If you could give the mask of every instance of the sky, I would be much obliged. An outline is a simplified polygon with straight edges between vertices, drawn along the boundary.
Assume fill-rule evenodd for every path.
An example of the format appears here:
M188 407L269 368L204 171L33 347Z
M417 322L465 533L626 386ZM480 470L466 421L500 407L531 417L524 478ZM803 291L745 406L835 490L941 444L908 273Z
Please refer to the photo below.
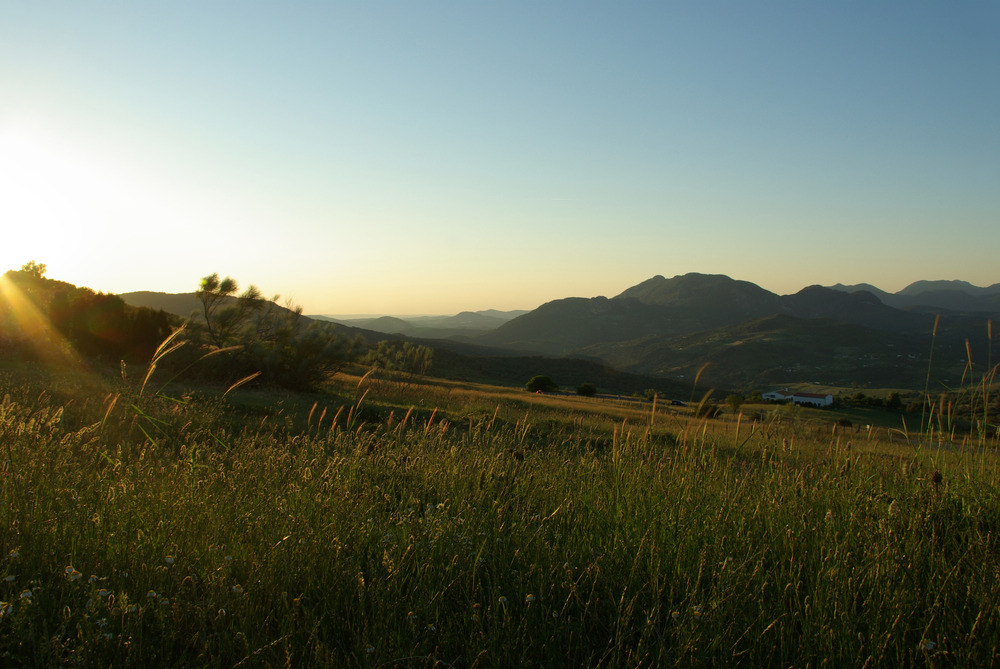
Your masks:
M920 279L961 279L982 286L1000 282L1000 2L705 1L645 2L532 1L212 2L0 2L0 273L35 259L55 278L106 292L191 292L213 271L302 305L307 314L448 314L477 309L527 309L567 296L614 295L655 275L725 274L785 295L811 285L870 283L892 293Z

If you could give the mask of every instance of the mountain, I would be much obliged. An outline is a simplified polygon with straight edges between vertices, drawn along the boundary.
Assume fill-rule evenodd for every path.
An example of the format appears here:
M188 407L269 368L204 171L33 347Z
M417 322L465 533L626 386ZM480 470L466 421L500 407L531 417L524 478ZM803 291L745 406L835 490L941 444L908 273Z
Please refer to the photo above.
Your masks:
M691 273L671 278L655 276L612 297L571 297L553 300L529 312L468 311L450 316L385 317L337 321L337 327L351 328L371 343L391 336L434 347L441 368L437 373L486 378L519 377L528 369L559 369L567 379L597 375L600 367L635 376L617 378L616 385L651 377L691 383L696 376L704 387L755 388L806 381L827 384L922 388L927 379L928 358L933 348L933 383L948 386L967 376L966 340L974 354L974 373L990 356L985 321L1000 313L1000 283L983 289L964 282L918 282L893 295L868 284L824 286L812 285L790 295L778 295L747 281L735 280L727 276ZM133 293L122 296L129 302L186 316L200 307L194 294ZM935 338L931 336L938 315L941 319Z
M903 387L919 387L926 375L926 366L921 364L930 348L930 333L888 333L857 325L825 319L806 319L783 315L775 315L713 330L674 337L654 337L622 345L595 345L579 352L628 372L692 379L701 372L700 384L706 387L726 386L752 388L807 381L828 385L865 385Z
M987 313L1000 315L1000 283L985 287L978 287L968 282L955 280L941 280L933 281L921 280L913 283L896 293L888 293L868 284L849 286L838 284L830 287L834 290L851 293L861 290L870 292L886 305L899 309L914 311L947 311L969 313Z
M354 327L363 328L388 334L400 334L415 337L440 339L473 334L497 328L506 322L527 312L523 310L510 311L486 310L474 312L465 311L452 316L412 316L403 318L387 316L368 318L357 318L347 319L334 316L313 316L319 320L326 320Z
M389 334L409 334L415 328L405 320L389 316L384 316L366 321L363 325L359 323L357 327L363 327L366 329Z
M830 319L838 322L858 325L879 330L898 332L908 332L928 323L928 317L903 311L886 305L873 294L866 291L859 291L850 294L815 285L803 289L794 295L781 296L782 313L802 319Z
M626 290L615 298L620 300L635 299L645 304L680 309L701 314L707 319L736 322L774 311L780 307L777 296L750 282L735 280L723 275L710 275L690 273L669 280L659 275Z
M987 287L979 287L965 281L955 280L938 280L934 281L922 280L913 283L901 290L898 294L908 296L917 296L928 293L949 292L955 292L979 296L1000 293L1000 283Z
M614 297L567 298L550 302L490 332L473 339L476 343L551 354L564 355L594 345L636 340L648 337L672 337L711 330L769 316L784 315L805 319L828 318L843 322L886 331L908 331L926 322L928 318L887 307L869 292L847 294L819 286L811 286L794 295L779 296L751 283L719 275L689 274L668 279L658 275Z
M873 286L851 291L812 285L794 294L779 296L751 283L720 275L689 274L668 279L658 275L613 297L569 298L552 301L491 331L468 340L478 344L519 351L598 360L630 373L692 378L704 367L701 380L714 386L751 387L808 380L834 385L867 384L877 386L919 387L927 378L926 360L932 345L931 335L936 314L921 308L900 309L883 303ZM982 314L949 313L942 321L934 347L942 377L961 377L964 340L983 336Z
M144 307L159 310L185 318L189 317L192 313L202 309L202 304L198 299L195 293L174 294L148 291L136 291L118 295L128 304L138 307Z

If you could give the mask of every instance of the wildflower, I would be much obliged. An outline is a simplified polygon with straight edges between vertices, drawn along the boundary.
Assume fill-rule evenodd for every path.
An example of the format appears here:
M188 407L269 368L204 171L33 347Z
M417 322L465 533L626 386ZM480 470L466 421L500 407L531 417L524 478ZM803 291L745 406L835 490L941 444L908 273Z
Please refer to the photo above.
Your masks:
M167 555L166 557L165 555L165 560L166 564L170 565L174 564L176 558L172 555Z
M9 558L11 559L15 559L19 558L20 554L19 555L19 550L15 548L16 549L12 549L9 553Z
M933 641L929 640L925 640L921 642L920 647L921 651L927 652L931 652L935 649L937 644Z
M367 654L371 654L375 652L375 647L370 645L365 648Z
M692 606L692 612L693 616L697 619L701 618L703 614L702 608L700 605Z
M98 581L99 579L100 578L96 575L91 575L88 580L88 584L92 584Z
M4 617L9 614L12 610L13 606L8 602L4 601L0 601L0 618Z
M559 616L558 612L554 611L552 613L552 617L555 619L559 617Z
M500 596L498 600L501 605L506 605L507 601L507 598L504 596Z
M16 579L16 575L9 575L5 577L5 582L9 583L13 583Z
M407 616L409 621L415 621L418 617L416 613L412 611L410 611Z
M97 591L98 596L103 597L101 598L108 597L111 593L107 590L102 588Z
M239 584L235 584L237 585L232 586L232 591L236 594L243 594L244 590L242 586Z
M64 572L71 581L75 581L82 578L82 573L77 570L71 565L70 565L65 568Z
M532 594L528 594L525 599L526 603L530 603L536 601L536 597Z
M111 633L104 633L103 636L105 639L110 641L113 637L113 634Z
M233 558L233 556L231 555L226 555L224 559L227 563L230 562L232 562Z
M433 632L436 631L436 626L432 624L428 624L426 627L427 631Z
M31 590L25 589L19 594L19 598L26 601L31 602L33 594Z
M680 618L680 612L678 611L673 611L671 614L672 619L677 620Z
M101 618L96 621L96 626L100 629L102 629L107 626L107 619L105 618Z
M134 604L133 604L126 606L125 613L128 614L134 613L138 612L138 605Z
M147 598L155 598L157 597L157 593L153 590L152 589L146 592L148 593L146 594Z

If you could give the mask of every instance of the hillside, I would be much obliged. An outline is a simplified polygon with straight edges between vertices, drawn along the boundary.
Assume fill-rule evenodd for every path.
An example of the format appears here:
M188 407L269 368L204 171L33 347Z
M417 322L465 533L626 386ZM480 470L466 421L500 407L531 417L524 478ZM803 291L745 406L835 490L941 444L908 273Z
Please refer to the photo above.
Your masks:
M551 302L471 341L492 346L553 355L590 357L633 373L689 379L705 365L704 378L714 384L749 388L818 378L827 384L921 387L928 377L925 362L931 349L931 336L936 314L932 304L919 305L916 297L905 310L887 305L871 289L850 291L813 285L791 295L779 296L751 283L719 275L689 274L668 279L658 275L612 297L568 298ZM942 379L962 374L964 340L981 340L984 332L982 315L955 311L944 314L936 346L950 353L939 359ZM986 288L976 305L994 298Z
M888 294L869 284L806 287L794 294L778 295L749 282L718 275L692 273L668 279L657 275L612 297L569 297L548 302L529 312L469 311L450 316L388 317L343 320L332 326L352 336L359 334L370 344L390 337L434 347L439 362L431 372L448 377L519 384L532 367L522 362L540 357L562 359L557 368L568 366L559 383L573 386L580 379L599 384L597 368L613 368L631 376L611 380L614 387L655 387L651 379L672 379L684 386L704 367L703 380L713 386L750 389L809 380L832 385L922 388L927 379L927 364L936 315L941 315L932 377L943 384L960 377L967 360L965 341L969 340L980 366L990 358L984 320L1000 313L1000 284L981 289L964 282L919 281L896 294ZM147 306L186 316L200 307L195 294L176 295L142 292L122 295L131 304Z
M467 311L448 316L410 316L404 317L386 316L367 318L341 318L329 315L311 316L316 319L331 321L345 325L388 334L398 334L415 337L442 339L476 334L497 328L510 320L527 312L522 310L510 311L484 310L473 312Z

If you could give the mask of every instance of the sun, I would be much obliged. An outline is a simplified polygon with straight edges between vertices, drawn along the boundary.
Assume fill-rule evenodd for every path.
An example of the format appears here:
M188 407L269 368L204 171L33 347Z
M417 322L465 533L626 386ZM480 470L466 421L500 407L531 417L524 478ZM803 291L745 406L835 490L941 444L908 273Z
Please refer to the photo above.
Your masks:
M0 246L0 272L18 268L31 259L46 263L49 268L70 279L97 279L113 257L138 230L156 222L157 213L163 211L160 201L140 179L134 169L126 169L84 142L70 140L23 125L0 127L0 219L3 223L3 242Z
M113 187L93 162L64 149L36 134L20 128L6 128L0 132L0 220L4 221L4 242L0 251L0 266L3 270L17 268L32 259L60 265L66 260L86 254L94 236L86 234L99 225L100 214Z

